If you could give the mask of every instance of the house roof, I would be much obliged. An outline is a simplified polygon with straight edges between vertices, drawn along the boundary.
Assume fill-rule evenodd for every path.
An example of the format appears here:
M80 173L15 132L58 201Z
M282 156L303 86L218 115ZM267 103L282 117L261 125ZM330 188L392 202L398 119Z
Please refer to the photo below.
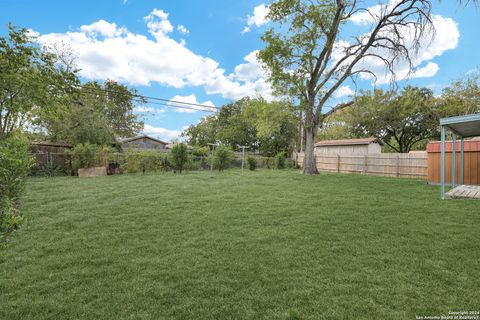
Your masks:
M480 114L470 114L468 115L459 116L455 117L452 117L440 119L440 126L446 126L454 132L463 137L471 137L480 136Z
M70 144L66 143L62 143L46 141L36 141L31 143L33 144L32 145L39 146L43 146L58 147L70 148L74 147Z
M368 145L372 143L376 143L379 141L375 138L371 137L371 138L352 139L334 140L328 140L320 141L314 145L318 147L337 146L360 145Z
M143 136L138 136L121 140L120 143L132 142L133 141L144 139L147 139L166 145L169 143L163 141L146 135L141 135Z

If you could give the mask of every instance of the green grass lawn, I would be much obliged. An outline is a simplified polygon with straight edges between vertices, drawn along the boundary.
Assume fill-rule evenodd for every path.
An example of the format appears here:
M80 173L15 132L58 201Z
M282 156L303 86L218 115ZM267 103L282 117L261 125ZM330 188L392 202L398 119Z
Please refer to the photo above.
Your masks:
M197 172L178 175L169 174L129 175L87 179L69 178L39 178L29 180L23 208L27 221L0 250L0 319L12 320L51 319L400 319L415 319L416 315L441 315L451 311L480 309L480 201L440 201L438 187L429 186L424 182L357 175L325 174L313 177L300 175L297 171L266 171L246 172L243 177L237 170L220 173Z

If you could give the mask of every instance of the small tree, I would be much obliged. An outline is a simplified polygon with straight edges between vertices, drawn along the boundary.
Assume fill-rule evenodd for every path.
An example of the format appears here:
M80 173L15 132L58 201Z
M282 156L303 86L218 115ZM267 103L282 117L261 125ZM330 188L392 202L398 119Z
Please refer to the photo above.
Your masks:
M227 146L221 145L215 149L214 158L215 167L220 171L223 171L227 167L230 160L233 159L233 152Z
M275 157L275 165L276 169L285 169L286 163L286 156L285 152L279 152Z
M170 155L170 161L172 168L180 173L183 171L188 161L188 153L187 146L182 143L178 143L180 144L175 144L172 149Z
M254 171L257 167L257 161L254 157L250 156L247 159L248 167L250 171Z
M74 149L71 152L72 162L72 166L74 170L78 170L80 168L87 168L94 167L96 163L97 157L97 152L99 148L98 146L93 144L86 143L84 144L80 144L76 145Z

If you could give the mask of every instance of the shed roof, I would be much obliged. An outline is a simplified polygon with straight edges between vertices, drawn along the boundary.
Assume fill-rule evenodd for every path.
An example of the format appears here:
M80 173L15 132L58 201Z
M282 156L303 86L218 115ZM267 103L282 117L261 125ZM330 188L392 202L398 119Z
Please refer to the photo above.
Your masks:
M375 138L371 137L371 138L350 139L336 140L327 140L321 141L317 143L316 144L317 147L336 146L360 145L368 145L372 143L376 143L379 141Z
M34 141L36 142L32 142L32 145L38 146L42 146L57 147L71 148L74 147L70 144L66 143L53 142L47 141Z
M146 135L141 135L143 136L138 136L121 140L120 143L132 142L133 141L144 139L148 139L153 141L159 143L166 145L169 143L163 141Z
M472 114L468 115L465 115L440 119L440 125L445 126L457 134L465 138L470 137L480 136L480 114Z

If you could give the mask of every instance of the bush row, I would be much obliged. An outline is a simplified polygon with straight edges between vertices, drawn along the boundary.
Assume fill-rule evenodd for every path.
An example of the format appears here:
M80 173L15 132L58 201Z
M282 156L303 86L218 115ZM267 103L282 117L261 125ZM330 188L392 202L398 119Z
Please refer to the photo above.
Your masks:
M88 144L79 144L73 150L68 153L70 158L69 165L74 173L80 168L86 168L96 166L108 166L110 173L124 172L129 173L161 171L172 171L180 173L185 170L196 170L209 169L212 165L217 170L221 171L227 168L241 167L241 160L234 154L230 148L221 145L215 148L215 152L212 158L208 148L196 148L188 149L186 145L182 144L176 144L169 153L165 153L154 150L136 151L138 150L128 150L125 152L116 152L111 148ZM249 156L245 165L251 170L255 170L256 168L281 169L293 167L293 162L286 158L286 154L282 152L273 157L255 157ZM39 170L35 170L35 175L40 175L45 171ZM58 172L54 168L46 173ZM64 170L65 173L70 170Z

